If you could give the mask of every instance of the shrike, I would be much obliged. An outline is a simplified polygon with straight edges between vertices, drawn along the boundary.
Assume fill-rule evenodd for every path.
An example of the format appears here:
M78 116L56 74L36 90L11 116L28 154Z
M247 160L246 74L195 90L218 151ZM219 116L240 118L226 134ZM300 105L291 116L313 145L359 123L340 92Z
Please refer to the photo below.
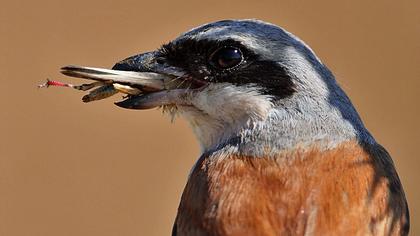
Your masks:
M68 66L61 69L65 75L97 80L97 82L74 87L84 91L100 85L84 98L85 102L100 99L120 92L128 94L124 100L115 104L121 107L132 109L145 109L161 107L174 115L179 114L188 120L201 145L202 153L191 172L181 199L173 229L173 235L402 235L407 235L409 230L409 214L404 192L391 158L385 149L379 145L365 127L349 99L337 83L333 75L308 46L294 35L275 25L256 20L225 20L204 25L187 32L155 51L133 56L117 63L111 70L86 67Z

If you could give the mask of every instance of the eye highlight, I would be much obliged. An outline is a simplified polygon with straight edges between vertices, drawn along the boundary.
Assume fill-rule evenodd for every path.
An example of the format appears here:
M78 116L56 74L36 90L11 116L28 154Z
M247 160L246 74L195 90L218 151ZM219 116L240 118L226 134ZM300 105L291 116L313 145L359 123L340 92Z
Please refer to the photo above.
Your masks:
M210 59L211 64L216 67L222 69L227 69L232 68L240 64L243 60L243 55L240 49L233 47L222 47L214 52L211 56Z

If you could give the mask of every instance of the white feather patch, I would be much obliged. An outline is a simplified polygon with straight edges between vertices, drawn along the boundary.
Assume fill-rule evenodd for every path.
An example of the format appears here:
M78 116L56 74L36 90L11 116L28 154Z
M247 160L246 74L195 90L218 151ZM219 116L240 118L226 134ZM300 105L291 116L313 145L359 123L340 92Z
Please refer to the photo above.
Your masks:
M179 107L179 112L188 120L194 131L200 143L203 150L207 150L214 147L232 137L239 134L242 129L249 127L252 123L266 119L273 106L268 95L263 95L255 88L251 87L237 86L227 83L210 84L208 87L197 93L192 97L191 106L183 106Z

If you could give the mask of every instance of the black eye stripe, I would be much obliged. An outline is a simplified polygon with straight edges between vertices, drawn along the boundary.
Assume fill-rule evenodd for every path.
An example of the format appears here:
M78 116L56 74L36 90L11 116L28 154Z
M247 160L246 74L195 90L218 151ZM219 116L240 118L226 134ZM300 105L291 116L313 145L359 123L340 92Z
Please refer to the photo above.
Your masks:
M160 56L164 57L170 65L181 68L196 79L214 83L226 82L238 85L254 85L260 87L262 92L273 96L279 99L291 96L295 91L295 87L289 74L278 62L261 58L258 53L246 47L242 43L232 39L224 40L197 40L192 38L188 38L163 45L159 51ZM216 57L217 53L223 54L225 56L220 55ZM226 60L229 58L233 60L223 61L219 59ZM224 62L222 66L220 66L220 62ZM229 50L224 52L221 50Z
M234 47L239 49L245 54L249 54L242 46L240 43L234 40L230 39L225 40L221 41L215 40L198 40L198 41L191 39L186 39L178 41L171 42L162 46L159 50L159 52L167 57L175 60L180 58L186 55L190 56L193 55L205 56L209 57L213 53L219 49L225 47Z

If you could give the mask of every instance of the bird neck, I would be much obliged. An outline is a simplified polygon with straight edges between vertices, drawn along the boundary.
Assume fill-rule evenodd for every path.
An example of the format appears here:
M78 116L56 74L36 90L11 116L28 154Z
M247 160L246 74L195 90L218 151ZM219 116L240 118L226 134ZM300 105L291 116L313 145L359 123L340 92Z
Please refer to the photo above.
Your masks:
M254 87L244 87L227 84L213 84L196 94L191 101L192 106L186 106L180 107L179 111L190 123L201 145L203 154L222 149L228 149L230 153L238 153L251 156L260 156L269 153L274 153L298 147L306 147L316 142L323 148L329 149L343 142L356 139L363 142L374 143L373 139L365 128L356 111L348 98L335 82L332 77L324 82L323 89L312 90L306 85L299 85L296 93L289 97L282 99L276 99L260 93ZM317 77L313 76L312 84L320 84L325 81Z
M217 141L203 149L203 153L223 152L231 154L237 154L251 156L270 156L275 155L281 152L298 148L308 148L315 144L322 150L331 149L344 142L356 140L365 143L375 143L374 139L364 127L360 119L354 109L350 110L354 114L344 113L338 108L329 104L327 101L321 101L316 98L298 98L297 96L292 99L285 100L271 108L266 117L261 119L251 119L243 121L241 126L232 126L228 124L223 125L219 123L214 126L219 128L211 135ZM201 129L203 125L197 125L195 129Z

